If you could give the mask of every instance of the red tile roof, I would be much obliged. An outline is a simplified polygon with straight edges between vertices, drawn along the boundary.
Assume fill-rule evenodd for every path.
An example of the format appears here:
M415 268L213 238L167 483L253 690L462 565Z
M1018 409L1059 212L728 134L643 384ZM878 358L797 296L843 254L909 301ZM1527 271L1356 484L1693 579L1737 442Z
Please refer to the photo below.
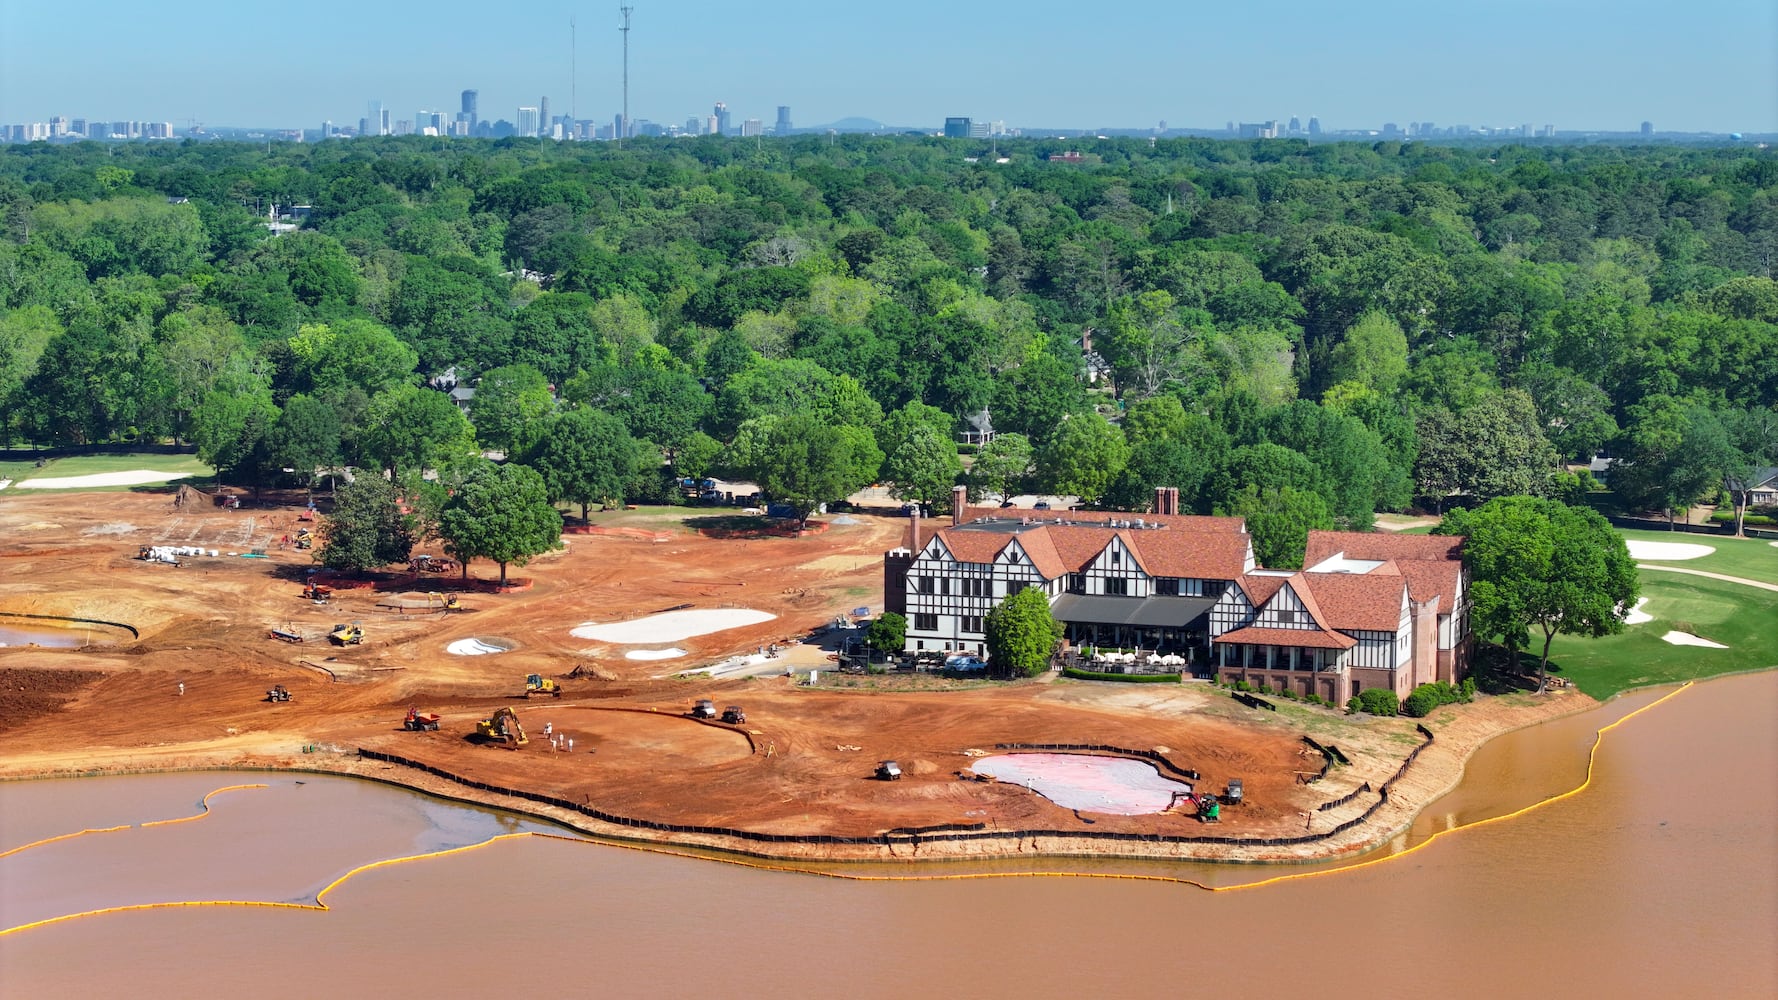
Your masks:
M1357 646L1357 640L1337 632L1315 630L1247 627L1231 631L1215 638L1213 642L1255 645L1268 645L1347 649Z
M1113 528L1108 513L1087 524L1036 520L1014 526L1009 518L992 528L942 524L930 529L921 524L922 547L934 535L940 536L955 558L978 563L992 562L1015 537L1034 565L1048 580L1085 569L1115 538L1120 540L1140 568L1150 576L1231 580L1246 570L1250 557L1250 541L1241 519L1186 516L1166 517L1167 528ZM1069 521L1077 521L1081 515L1070 513ZM1163 519L1147 517L1145 525Z
M1303 566L1312 566L1342 551L1348 558L1366 560L1460 560L1463 536L1406 535L1383 532L1355 532L1311 530L1308 535Z
M1370 574L1330 573L1305 573L1291 579L1293 584L1303 581L1305 585L1298 587L1299 593L1306 589L1314 593L1320 608L1325 609L1326 617L1316 616L1328 627L1338 629L1394 632L1399 628L1402 612L1403 592L1409 583L1401 576L1374 572Z
M1245 575L1237 578L1235 582L1241 587L1251 605L1256 609L1262 606L1274 596L1283 585L1286 578L1267 575Z

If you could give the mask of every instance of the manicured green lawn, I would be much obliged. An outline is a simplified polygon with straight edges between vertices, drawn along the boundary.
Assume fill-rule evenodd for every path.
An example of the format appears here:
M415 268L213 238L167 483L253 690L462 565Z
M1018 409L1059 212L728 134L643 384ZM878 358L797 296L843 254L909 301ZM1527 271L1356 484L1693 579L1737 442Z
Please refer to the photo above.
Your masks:
M1590 696L1601 699L1630 688L1682 681L1731 672L1778 667L1778 636L1772 626L1778 622L1778 593L1703 578L1643 572L1642 591L1649 602L1641 609L1655 620L1625 627L1624 634L1597 639L1558 636L1551 648L1552 673L1568 678ZM1671 645L1660 638L1670 630L1686 631L1730 647L1721 649Z
M40 468L34 460L0 462L0 479L12 479L15 483L0 492L0 498L19 490L18 482L33 478L60 478L139 470L189 473L195 482L210 483L214 478L213 469L190 454L140 453L105 453L100 454L71 456L49 460ZM93 487L111 491L152 488L161 484L146 484L138 486Z
M1705 545L1716 549L1712 554L1693 559L1677 560L1642 559L1637 561L1717 573L1778 584L1778 548L1763 539L1738 539L1727 536L1715 536L1678 532L1631 530L1619 530L1627 539ZM1644 579L1658 574L1644 574Z

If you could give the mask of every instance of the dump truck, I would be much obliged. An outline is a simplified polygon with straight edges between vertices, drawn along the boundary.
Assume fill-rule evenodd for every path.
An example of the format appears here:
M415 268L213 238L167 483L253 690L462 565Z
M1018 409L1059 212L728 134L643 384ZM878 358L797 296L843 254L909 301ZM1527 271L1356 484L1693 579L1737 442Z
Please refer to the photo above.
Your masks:
M689 714L693 719L714 719L717 715L713 701L705 698L696 702Z
M722 723L737 725L745 723L746 719L745 714L741 706L735 705L730 705L725 708L721 716Z
M329 637L332 642L340 646L361 644L364 635L361 623L354 622L350 624L336 624L330 633Z
M525 685L525 697L529 698L534 694L545 694L559 698L563 692L560 686L554 679L547 678L540 674L533 673L526 676Z
M503 744L513 749L526 745L528 740L515 712L511 708L503 707L496 710L489 719L480 720L477 724L477 735L484 739Z
M876 769L875 776L882 781L899 780L902 776L902 771L897 761L887 760L879 763Z
M283 685L279 684L270 689L266 693L266 700L273 703L288 702L291 700L291 695L287 688Z
M416 708L410 707L403 723L404 729L411 731L439 731L441 717L435 713L421 713Z

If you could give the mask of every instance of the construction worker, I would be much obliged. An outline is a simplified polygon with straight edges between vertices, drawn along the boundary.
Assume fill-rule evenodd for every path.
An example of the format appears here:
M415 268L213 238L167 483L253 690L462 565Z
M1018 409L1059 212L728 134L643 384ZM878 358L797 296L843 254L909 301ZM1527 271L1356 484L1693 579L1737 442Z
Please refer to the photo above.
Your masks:
M184 683L182 681L178 683L178 692L179 696L183 696L185 687Z

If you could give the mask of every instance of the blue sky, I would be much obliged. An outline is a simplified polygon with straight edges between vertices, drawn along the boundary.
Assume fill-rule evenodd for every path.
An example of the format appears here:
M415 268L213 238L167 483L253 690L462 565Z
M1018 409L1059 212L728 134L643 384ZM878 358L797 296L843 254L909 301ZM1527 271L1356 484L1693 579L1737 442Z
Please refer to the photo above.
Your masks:
M1662 130L1778 132L1778 4L1770 0L1374 0L1126 0L1116 3L891 1L886 3L633 0L630 110L634 117L675 124L723 99L740 118L773 119L777 104L788 104L799 127L857 114L891 124L936 127L947 114L1002 120L1015 127L1219 126L1226 121L1318 116L1328 128L1376 128L1386 121L1633 130L1646 118ZM420 109L456 111L461 89L478 89L483 118L506 118L548 93L554 113L570 110L569 17L578 20L578 114L606 120L620 107L618 5L465 3L458 0L308 0L299 4L186 0L163 4L0 0L0 122L42 121L51 116L314 128L324 119L353 125L378 98L401 120Z

